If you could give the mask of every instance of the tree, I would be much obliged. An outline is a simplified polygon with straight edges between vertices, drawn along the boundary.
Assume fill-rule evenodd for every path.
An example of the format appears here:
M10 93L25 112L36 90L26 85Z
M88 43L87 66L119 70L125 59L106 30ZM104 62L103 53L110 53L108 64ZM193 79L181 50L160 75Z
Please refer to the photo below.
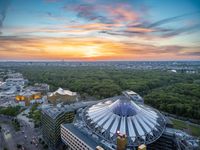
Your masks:
M46 149L48 149L48 145L46 143L43 148Z
M21 144L17 144L17 148L20 149L22 148L22 145Z

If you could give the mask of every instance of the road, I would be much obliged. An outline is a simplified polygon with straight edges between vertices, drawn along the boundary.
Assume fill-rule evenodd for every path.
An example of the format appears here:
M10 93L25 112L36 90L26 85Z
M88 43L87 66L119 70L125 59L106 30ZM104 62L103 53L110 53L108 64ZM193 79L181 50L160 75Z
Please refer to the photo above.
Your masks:
M2 128L2 131L3 137L8 149L11 150L16 150L16 145L15 141L14 141L12 136L16 133L15 132L9 124L1 124Z
M40 135L40 133L39 129L31 128L29 124L28 124L24 121L23 120L19 120L21 126L21 130L17 132L14 129L11 122L12 118L7 117L3 116L0 116L0 123L2 127L2 132L0 135L0 139L3 139L1 140L0 141L0 150L4 148L5 147L9 149L10 150L17 150L17 144L19 144L23 146L25 150L38 150L42 149L37 146L38 144L39 146L38 141L38 135ZM31 144L32 142L30 141L34 141L35 143L36 144Z
M0 134L0 150L3 150L4 146L6 145L3 134L3 131L1 131Z
M30 125L31 128L34 128L34 123L32 122L30 122L30 118L27 117L27 116L30 111L30 106L29 108L20 113L17 117L17 119L21 120L19 121L25 122L25 123Z
M39 131L33 128L31 128L29 124L26 124L26 122L20 121L21 125L22 123L21 131L17 133L19 134L16 135L16 138L15 138L17 142L25 147L25 149L32 150L39 150L37 146L35 145L37 144L31 144L31 141L36 141L34 142L38 144L38 139Z

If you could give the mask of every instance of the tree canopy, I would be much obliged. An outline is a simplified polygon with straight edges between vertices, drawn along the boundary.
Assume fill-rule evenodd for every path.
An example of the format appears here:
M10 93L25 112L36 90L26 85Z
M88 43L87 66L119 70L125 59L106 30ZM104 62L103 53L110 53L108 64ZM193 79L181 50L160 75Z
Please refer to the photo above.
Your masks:
M163 111L174 114L195 119L200 119L200 78L200 74L173 73L171 72L160 70L142 70L120 69L115 69L111 67L74 67L52 66L30 66L16 67L15 69L23 74L31 82L28 84L33 84L37 82L46 83L50 85L51 92L55 90L59 87L66 88L77 92L81 94L82 98L87 98L87 96L92 96L98 99L106 98L120 94L124 90L132 90L138 93L142 96L144 96L145 103L150 105Z

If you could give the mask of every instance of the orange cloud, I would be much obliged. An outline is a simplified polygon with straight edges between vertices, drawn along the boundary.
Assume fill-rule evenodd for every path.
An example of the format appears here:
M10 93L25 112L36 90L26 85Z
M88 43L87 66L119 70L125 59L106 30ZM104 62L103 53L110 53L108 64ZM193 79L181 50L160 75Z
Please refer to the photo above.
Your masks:
M113 26L117 27L115 26L120 26L122 25L111 24L97 23L88 23L90 24L75 25L71 26L67 26L67 28L78 29L88 30L92 30L96 31L99 30L108 30L112 29Z
M118 22L120 21L121 22L132 22L137 20L138 18L138 14L133 11L132 10L122 6L118 6L117 8L113 8L109 9L109 11L110 15L114 17L115 18L117 19L114 21Z
M176 58L189 58L187 55L188 51L188 48L177 46L164 46L160 47L151 45L143 45L135 43L131 43L119 42L111 40L92 37L90 38L31 38L27 39L23 38L8 38L0 39L0 59L10 59L43 60L59 60L63 59L68 60L145 60L151 60L153 59L158 60ZM198 52L198 49L190 49L190 54ZM191 58L199 58L199 56L194 56L190 55Z

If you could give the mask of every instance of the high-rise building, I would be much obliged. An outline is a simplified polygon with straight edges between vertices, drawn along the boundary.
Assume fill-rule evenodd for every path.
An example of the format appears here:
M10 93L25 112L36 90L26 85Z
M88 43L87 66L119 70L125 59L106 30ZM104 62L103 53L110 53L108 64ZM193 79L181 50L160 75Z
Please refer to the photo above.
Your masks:
M56 147L60 144L61 140L60 135L60 125L63 123L70 123L73 121L75 113L73 108L72 110L70 107L66 108L60 107L50 107L42 110L42 129L43 137L46 142L50 148L51 149L56 149Z
M42 112L42 120L41 118L42 124L42 131L43 137L46 142L50 148L51 149L57 149L57 148L61 142L60 128L62 123L69 123L73 122L75 114L78 109L86 107L90 105L94 104L94 102L77 102L79 103L75 103L68 105L64 105L58 104L57 106L49 105L45 105L41 106Z

